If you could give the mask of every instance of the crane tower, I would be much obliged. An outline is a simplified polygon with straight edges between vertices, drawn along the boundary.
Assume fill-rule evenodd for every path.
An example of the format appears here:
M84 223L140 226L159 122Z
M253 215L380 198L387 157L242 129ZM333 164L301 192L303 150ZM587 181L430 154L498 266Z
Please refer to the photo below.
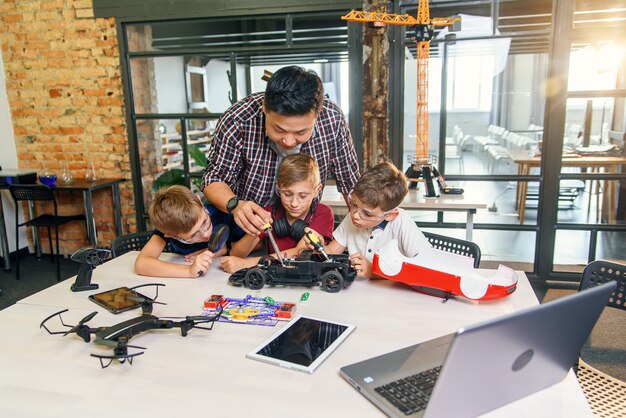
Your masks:
M416 122L416 148L415 163L419 165L428 164L428 76L430 44L436 26L450 26L462 20L458 17L450 18L430 18L429 4L428 0L419 0L417 12L417 18L407 14L391 14L379 12L370 12L353 10L340 18L343 20L357 22L366 22L381 25L390 25L411 26L415 27L415 39L417 43L417 79Z

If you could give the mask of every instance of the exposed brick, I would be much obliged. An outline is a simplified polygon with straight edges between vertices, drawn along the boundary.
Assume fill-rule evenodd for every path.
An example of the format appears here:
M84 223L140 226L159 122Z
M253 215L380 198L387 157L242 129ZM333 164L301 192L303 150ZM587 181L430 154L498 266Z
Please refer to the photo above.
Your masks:
M77 9L76 12L76 17L79 18L93 18L94 16L93 10L91 9Z
M122 98L117 98L109 97L107 98L102 98L98 99L98 105L101 106L122 106L123 102Z
M73 134L77 134L75 135L81 134L84 132L84 128L80 127L60 127L61 133L66 135Z
M72 7L76 9L79 9L92 8L93 6L92 0L73 0L71 6Z
M131 178L118 46L114 18L94 19L91 0L33 0L23 1L5 0L0 2L0 43L3 53L8 98L13 117L13 126L19 166L41 171L45 160L49 169L59 172L65 160L76 178L84 178L87 164L86 153L90 154L99 163L99 176ZM102 190L94 196L99 235L103 246L114 237L110 191ZM77 223L64 227L61 243L63 254L87 245L85 226ZM125 231L131 231L135 228L132 183L128 182L121 187L122 212L125 216ZM68 194L58 201L61 213L75 213L83 204L81 194ZM142 70L140 77L154 78L149 66ZM142 31L134 42L150 43L142 38L149 32ZM150 108L151 94L141 100L145 107ZM145 156L155 156L154 151L148 150Z
M64 5L64 1L62 0L48 0L44 1L41 1L40 6L41 10L52 9L58 9L63 7Z
M11 15L3 15L1 18L2 22L3 22L6 24L14 23L19 22L22 20L22 16L18 14L13 14Z

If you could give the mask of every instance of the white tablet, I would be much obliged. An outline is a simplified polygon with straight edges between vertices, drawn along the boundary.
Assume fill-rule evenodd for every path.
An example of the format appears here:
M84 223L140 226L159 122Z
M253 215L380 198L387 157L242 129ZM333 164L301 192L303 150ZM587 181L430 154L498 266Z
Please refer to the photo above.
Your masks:
M326 320L302 316L297 316L281 330L247 354L247 357L283 367L305 372L312 373L348 336L355 328L355 326Z

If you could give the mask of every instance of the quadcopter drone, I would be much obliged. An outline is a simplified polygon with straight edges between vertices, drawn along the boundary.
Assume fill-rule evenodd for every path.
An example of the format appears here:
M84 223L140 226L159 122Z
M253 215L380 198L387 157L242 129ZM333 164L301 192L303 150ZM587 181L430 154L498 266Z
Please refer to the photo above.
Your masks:
M159 303L150 298L145 298L141 301L143 313L138 317L124 321L112 326L97 327L93 328L86 324L96 315L97 311L92 312L79 321L77 325L69 325L64 322L61 315L69 310L65 309L48 316L41 322L40 327L45 329L50 334L60 334L64 336L74 333L83 339L87 343L91 341L91 334L95 336L93 343L113 348L113 355L105 355L91 354L91 356L99 359L102 368L107 368L115 359L124 364L128 359L128 364L132 365L134 357L141 355L143 351L129 353L128 348L143 350L147 348L128 344L129 340L134 336L140 333L154 329L163 329L180 328L182 337L186 337L190 329L197 328L211 331L214 323L221 317L222 309L217 310L213 316L190 316L182 317L180 321L175 321L176 317L169 317L160 318L151 314L152 308L152 303ZM70 329L61 331L53 331L46 326L47 321L57 316L63 326ZM201 324L211 324L208 326L201 326Z

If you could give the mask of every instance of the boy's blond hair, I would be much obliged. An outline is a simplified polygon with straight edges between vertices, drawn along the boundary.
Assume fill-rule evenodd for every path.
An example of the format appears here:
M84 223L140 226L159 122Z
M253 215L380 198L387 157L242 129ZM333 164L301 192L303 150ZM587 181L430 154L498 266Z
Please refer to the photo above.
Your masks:
M362 203L373 208L377 207L384 211L392 210L398 207L408 193L408 181L406 177L393 163L386 161L370 168L363 173L354 188L353 193Z
M320 183L320 176L318 164L314 158L306 154L299 153L297 154L289 155L282 160L278 170L276 184L277 182L278 187L287 187L293 184L303 181L309 181L316 185Z
M149 210L150 220L155 228L169 235L181 235L187 233L195 226L198 221L198 209L204 209L201 201L186 187L178 185L174 185L167 188L160 189L155 195Z

